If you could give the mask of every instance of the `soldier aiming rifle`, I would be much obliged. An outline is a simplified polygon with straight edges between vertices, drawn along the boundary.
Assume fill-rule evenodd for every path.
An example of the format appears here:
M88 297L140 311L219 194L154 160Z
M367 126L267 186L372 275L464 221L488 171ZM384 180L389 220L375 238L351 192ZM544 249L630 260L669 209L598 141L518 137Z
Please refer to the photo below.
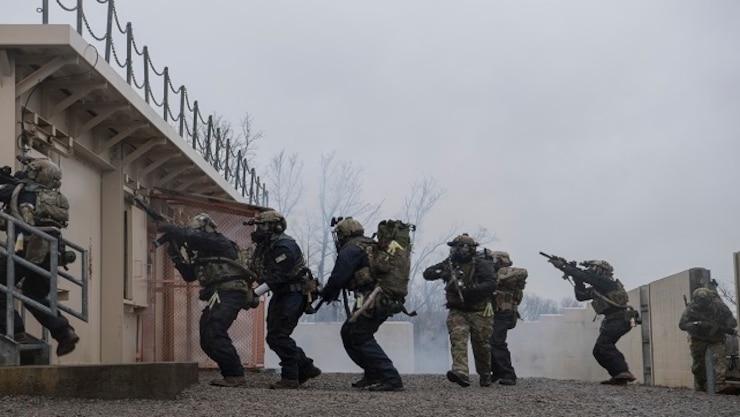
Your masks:
M591 304L597 315L604 315L593 351L593 356L601 366L607 370L611 378L601 382L602 384L619 385L624 385L636 379L630 372L623 354L617 349L616 344L621 337L634 327L638 319L637 313L628 303L628 295L621 282L613 277L613 268L609 263L603 260L592 260L584 261L578 264L574 261L567 262L564 258L539 252L543 256L558 269L564 273L563 278L569 280L572 276L576 300L581 301L592 300ZM586 268L581 269L579 265Z

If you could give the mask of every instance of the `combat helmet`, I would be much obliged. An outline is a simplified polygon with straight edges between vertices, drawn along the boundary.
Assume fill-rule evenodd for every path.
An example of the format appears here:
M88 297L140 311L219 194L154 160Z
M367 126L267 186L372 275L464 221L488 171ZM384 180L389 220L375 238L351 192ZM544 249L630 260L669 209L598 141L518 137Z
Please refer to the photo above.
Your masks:
M716 296L717 298L717 293L709 288L701 287L694 290L692 294L692 301L701 307L705 307L709 305Z
M200 213L192 218L189 224L189 228L203 232L210 233L217 233L217 225L211 217L206 213Z
M334 232L336 233L338 237L345 237L360 236L364 235L364 228L362 224L358 221L351 217L347 217L342 220L338 222L334 228Z
M276 210L268 210L258 214L255 218L250 219L244 223L247 225L253 225L257 226L251 236L252 242L259 243L271 239L276 238L282 234L287 228L287 222L284 216Z
M581 265L586 267L588 272L608 277L613 277L613 268L607 261L603 260L588 260L581 263Z
M27 177L33 181L46 187L55 189L61 187L62 173L60 168L54 163L47 159L34 159L27 164L27 168L28 172Z
M472 259L476 252L476 247L478 246L478 242L467 233L456 236L452 241L446 243L450 248L450 257L452 261L461 262L468 262Z
M282 214L277 211L273 210L269 210L259 214L254 220L254 224L266 224L270 226L271 231L278 234L284 232L287 228L287 222L285 218Z

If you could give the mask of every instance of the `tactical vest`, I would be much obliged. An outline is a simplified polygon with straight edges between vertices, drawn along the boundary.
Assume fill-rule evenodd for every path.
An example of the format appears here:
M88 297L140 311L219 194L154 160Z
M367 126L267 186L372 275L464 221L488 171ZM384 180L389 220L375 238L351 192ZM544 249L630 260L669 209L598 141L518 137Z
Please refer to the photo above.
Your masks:
M200 285L204 288L212 288L215 290L248 290L251 286L244 268L240 266L239 262L232 259L221 257L203 257L197 256L193 261L195 264L196 277ZM235 243L231 242L232 245L238 250Z
M369 285L376 282L371 266L372 260L374 256L374 252L377 244L374 240L364 236L358 236L349 240L345 245L354 244L360 247L365 252L368 257L368 265L361 268L354 272L353 277L349 280L348 289L354 291L358 289Z
M690 330L691 340L704 341L714 343L723 342L727 334L724 321L725 315L723 312L723 302L716 298L707 309L703 309L694 303L689 304L689 317L691 321L699 321L712 324L711 326L701 327L695 330Z
M614 303L626 307L629 300L628 295L621 282L617 279L615 281L619 287L602 295ZM591 304L597 314L605 314L610 309L614 309L615 307L611 305L606 301L597 296L595 296Z
M262 280L266 273L266 269L265 262L266 264L265 254L271 251L277 241L286 240L296 241L290 236L285 234L281 234L274 240L267 245L260 247L254 251L249 261L250 269L256 273L260 281ZM299 281L303 279L303 275L301 273L305 267L305 261L303 257L297 262L296 262L291 270L291 274L295 279L295 281Z
M51 189L36 183L19 183L13 191L10 204L11 212L29 225L39 227L54 227L59 229L67 227L69 218L69 204L67 199L58 189ZM24 257L30 262L37 264L42 263L50 251L50 245L48 241L36 235L26 236L25 242ZM36 193L35 205L27 203L18 205L18 195L23 191Z
M458 308L473 311L482 311L490 301L490 297L483 297L473 302L459 297L462 290L458 291L456 284L451 281L445 287L447 307L452 308ZM475 256L472 261L460 264L448 262L446 267L450 272L453 275L457 266L462 272L462 277L461 284L464 286L469 286L478 282L475 278L476 262Z
M50 226L59 228L63 228L67 227L69 219L69 203L67 199L59 190L48 188L36 183L22 183L17 185L13 193L13 197L11 201L11 211L19 213L24 221L29 224L40 227L45 227ZM22 209L17 203L17 195L23 191L36 193L36 201L35 206L31 206L30 213L24 213Z

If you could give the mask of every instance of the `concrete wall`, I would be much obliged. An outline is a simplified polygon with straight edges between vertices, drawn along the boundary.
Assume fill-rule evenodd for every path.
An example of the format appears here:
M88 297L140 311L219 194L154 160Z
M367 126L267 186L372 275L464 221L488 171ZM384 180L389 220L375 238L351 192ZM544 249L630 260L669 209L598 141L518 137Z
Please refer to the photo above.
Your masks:
M640 383L673 387L693 387L693 377L690 371L691 361L686 333L678 329L678 322L684 309L684 294L688 298L695 283L708 278L709 270L694 268L652 282L645 286L629 291L630 303L635 309L640 309L640 290L646 293L648 302L642 313L645 328L638 326L633 329L618 342L618 347L625 356L632 372ZM608 378L608 374L593 358L591 350L597 337L601 318L593 322L594 312L590 307L567 309L560 315L545 315L537 322L520 322L510 334L508 339L514 365L520 377L539 377L596 381Z
M361 372L360 368L351 361L344 350L340 334L342 323L308 323L300 322L292 336L308 356L314 359L316 365L325 372ZM406 322L385 322L376 334L376 340L393 362L400 373L413 373L414 355L413 324ZM265 362L265 368L279 369L279 358L267 347Z

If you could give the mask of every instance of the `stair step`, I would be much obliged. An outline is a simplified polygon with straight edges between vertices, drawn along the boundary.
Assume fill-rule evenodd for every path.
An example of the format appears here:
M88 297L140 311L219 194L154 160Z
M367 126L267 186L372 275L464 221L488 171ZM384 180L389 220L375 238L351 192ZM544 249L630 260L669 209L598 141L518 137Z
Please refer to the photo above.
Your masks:
M34 350L43 349L48 345L45 343L27 343L25 344L20 344L19 347L20 351L29 351Z

